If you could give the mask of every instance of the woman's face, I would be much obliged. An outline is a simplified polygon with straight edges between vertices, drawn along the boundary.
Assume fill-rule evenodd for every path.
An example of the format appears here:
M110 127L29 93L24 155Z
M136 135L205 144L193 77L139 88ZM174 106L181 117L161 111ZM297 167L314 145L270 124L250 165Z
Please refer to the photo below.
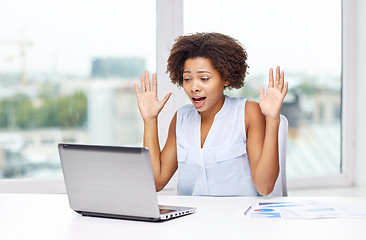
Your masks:
M187 95L199 113L202 115L202 113L211 113L216 114L220 110L223 105L224 101L224 92L223 94L224 87L229 85L228 81L224 81L221 77L220 73L213 67L209 59L197 57L192 59L187 59L184 65L183 78L183 87Z

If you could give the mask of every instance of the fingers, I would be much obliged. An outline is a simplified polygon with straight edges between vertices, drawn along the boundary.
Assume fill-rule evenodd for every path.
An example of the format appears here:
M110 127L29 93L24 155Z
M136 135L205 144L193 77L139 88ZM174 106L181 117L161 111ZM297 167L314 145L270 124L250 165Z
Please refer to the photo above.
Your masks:
M145 71L145 89L146 91L150 91L151 87L150 89L150 85L149 72L147 71Z
M280 71L280 67L278 65L276 72L276 85L279 90L282 91L284 84L284 71Z
M264 99L264 90L265 89L261 88L259 90L259 100L261 103Z
M144 75L143 73L141 76L141 92L143 93L147 91L150 91L150 87L149 72L147 71L146 70Z
M157 91L157 81L155 72L152 76L152 93L153 91L156 95Z
M145 71L145 73L141 75L141 80L140 78L141 84L141 92L143 93L149 91L150 91L151 87L150 85L149 72L147 71ZM157 91L157 85L156 78L156 74L154 74L152 75L153 81L153 86L152 91L155 92Z
M284 99L284 97L285 97L288 91L288 82L285 83L282 93Z
M282 70L279 81L278 88L280 91L283 91L284 85L284 73Z
M145 84L144 75L141 75L141 91L142 93L146 92Z
M276 68L275 83L274 85L276 86L274 87L278 87L279 86L280 78L280 66L277 66Z
M270 68L269 73L269 77L268 88L270 88L274 86L273 70L273 68Z
M168 93L168 94L164 96L164 98L159 102L162 103L163 108L164 107L166 103L169 99L172 94L173 93Z
M134 87L136 95L138 98L140 96L140 92L138 88L138 85L136 84L134 84Z
M273 68L270 68L269 73L269 79L268 88L272 87L276 87L278 89L282 92L283 91L284 83L284 71L282 71L280 70L280 66L277 66L276 69L275 79L274 81L273 72Z

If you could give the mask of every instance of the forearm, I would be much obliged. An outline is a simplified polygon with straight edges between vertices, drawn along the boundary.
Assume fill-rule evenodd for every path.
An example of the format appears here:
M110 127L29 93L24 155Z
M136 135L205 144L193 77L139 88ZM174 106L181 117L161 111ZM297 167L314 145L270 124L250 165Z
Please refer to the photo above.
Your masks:
M254 182L257 188L258 192L264 195L268 195L272 191L279 172L279 165L278 142L278 132L280 121L279 117L278 119L266 118L266 124L264 141L261 155L255 170L254 177Z
M159 176L160 178L161 165L160 156L161 154L158 136L157 118L151 118L153 119L144 120L144 146L148 148L149 150L151 161L154 176L155 182L158 182Z

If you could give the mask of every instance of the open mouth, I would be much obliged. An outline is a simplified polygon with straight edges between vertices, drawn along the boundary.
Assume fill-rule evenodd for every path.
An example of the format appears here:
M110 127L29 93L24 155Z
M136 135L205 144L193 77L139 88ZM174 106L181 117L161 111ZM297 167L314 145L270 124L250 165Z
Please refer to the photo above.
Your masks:
M206 97L192 97L192 101L193 105L197 108L200 108L204 105Z
M192 100L197 103L199 103L203 102L206 98L207 97L192 97Z

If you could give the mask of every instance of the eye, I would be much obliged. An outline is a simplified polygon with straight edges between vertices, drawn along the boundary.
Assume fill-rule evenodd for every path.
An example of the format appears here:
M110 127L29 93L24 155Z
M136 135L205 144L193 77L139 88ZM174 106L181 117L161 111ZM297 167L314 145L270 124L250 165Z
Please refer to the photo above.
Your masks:
M208 81L210 79L207 77L202 77L201 80L204 81Z
M189 77L183 77L183 81L187 82L191 80L190 79Z

